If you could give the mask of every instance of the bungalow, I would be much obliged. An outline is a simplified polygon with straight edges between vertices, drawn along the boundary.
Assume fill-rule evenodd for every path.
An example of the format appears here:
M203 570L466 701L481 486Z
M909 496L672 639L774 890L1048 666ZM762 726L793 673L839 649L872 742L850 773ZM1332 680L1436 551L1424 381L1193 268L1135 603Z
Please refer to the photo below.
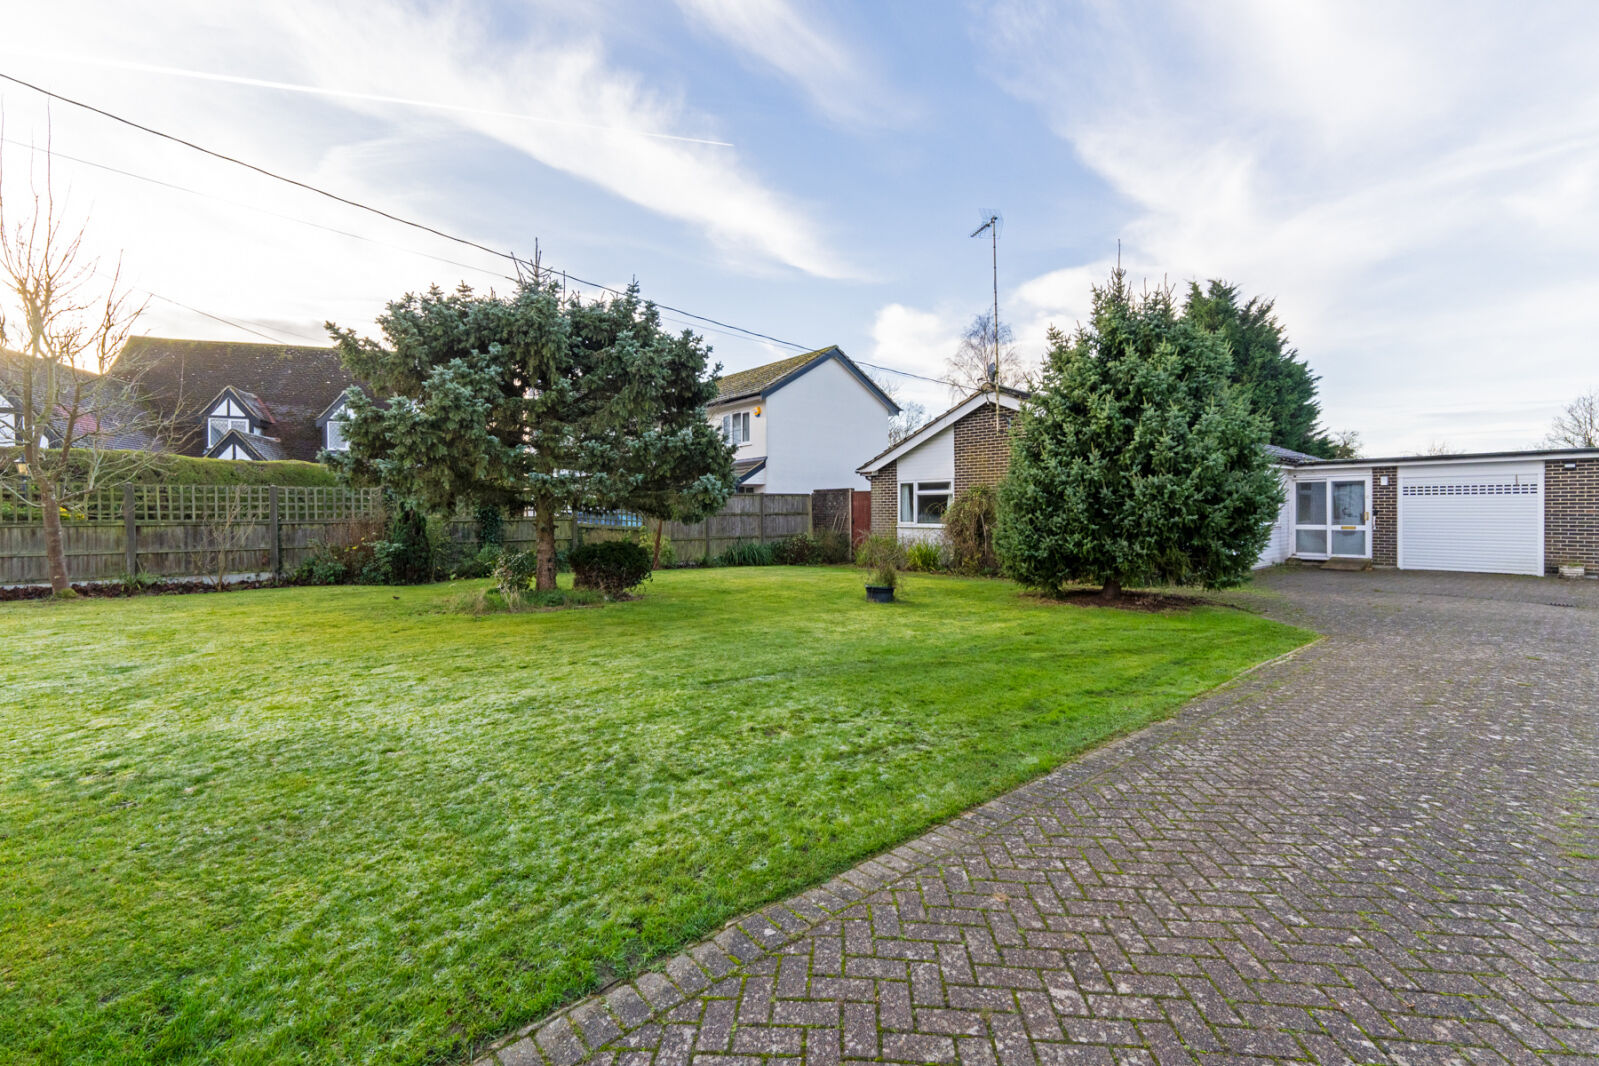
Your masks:
M817 489L853 487L858 457L882 446L888 439L889 420L900 411L896 403L836 345L720 377L718 397L706 408L709 419L736 448L734 468L739 493L809 493Z
M1328 460L1268 445L1286 493L1259 567L1292 560L1403 568L1542 575L1568 564L1599 572L1599 449L1538 450L1432 457L1400 457L1366 460ZM896 530L901 539L931 539L941 534L943 512L953 497L970 485L997 483L1009 465L1009 427L1026 394L1002 390L996 400L993 392L977 392L858 469L871 481L873 530Z
M171 449L179 454L252 461L286 459L315 461L320 451L346 448L337 417L343 406L343 394L356 381L342 366L336 348L139 337L128 340L111 370L137 380L148 404L162 421L176 426Z
M953 497L971 486L997 483L1004 475L1010 459L1009 434L1011 423L1027 393L1002 387L997 394L991 390L976 392L857 468L871 484L871 530L879 532L895 530L901 540L935 539L942 533L943 515Z

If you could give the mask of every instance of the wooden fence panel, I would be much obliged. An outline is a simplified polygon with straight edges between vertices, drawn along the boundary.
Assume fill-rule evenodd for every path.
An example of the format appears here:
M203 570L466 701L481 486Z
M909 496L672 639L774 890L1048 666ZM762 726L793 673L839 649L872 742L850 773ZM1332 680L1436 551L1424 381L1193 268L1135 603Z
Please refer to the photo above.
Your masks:
M811 530L811 494L743 494L730 497L722 511L706 520L694 523L666 522L664 532L671 540L680 560L713 557L741 543L769 543Z

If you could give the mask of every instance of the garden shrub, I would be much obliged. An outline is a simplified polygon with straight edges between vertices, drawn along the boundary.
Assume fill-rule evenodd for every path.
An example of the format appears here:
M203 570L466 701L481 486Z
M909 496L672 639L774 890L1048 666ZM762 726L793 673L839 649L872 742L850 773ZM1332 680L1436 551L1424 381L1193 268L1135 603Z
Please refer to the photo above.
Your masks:
M809 533L798 533L771 544L773 562L777 565L809 565L818 561L819 548L818 541Z
M847 535L838 531L828 529L815 534L816 548L816 563L827 565L845 564L852 561L854 553Z
M636 542L629 540L610 540L583 544L570 552L569 560L575 576L574 583L578 589L593 589L611 596L619 596L638 586L651 576L651 553Z
M884 534L873 534L865 539L857 551L856 564L873 572L869 578L870 582L881 586L894 587L898 584L898 571L906 567L907 557L906 549L895 536Z
M967 488L954 498L944 515L944 543L949 567L960 573L974 575L990 575L999 573L999 562L994 547L994 534L997 524L998 490L993 486L982 485Z
M529 552L501 551L498 556L493 572L497 587L508 604L514 605L528 589L536 570L536 556Z
M771 543L748 542L739 542L726 549L714 559L713 565L726 567L741 566L767 566L774 565L774 547Z
M905 548L905 568L912 571L930 572L942 569L942 555L939 544L932 541L914 541Z

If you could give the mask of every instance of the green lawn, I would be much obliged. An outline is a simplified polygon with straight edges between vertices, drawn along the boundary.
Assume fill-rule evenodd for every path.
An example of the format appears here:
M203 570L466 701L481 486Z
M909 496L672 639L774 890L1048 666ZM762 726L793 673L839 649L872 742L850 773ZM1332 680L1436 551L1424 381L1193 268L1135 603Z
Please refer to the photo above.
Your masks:
M476 1046L765 902L789 894L1039 773L1092 744L1161 716L1249 665L1303 643L1308 634L1221 606L1157 615L1039 603L998 581L911 577L908 603L866 605L857 571L768 567L659 574L639 601L600 608L477 618L446 611L450 587L298 589L128 600L0 604L9 649L0 664L0 1044L11 1062L439 1062Z

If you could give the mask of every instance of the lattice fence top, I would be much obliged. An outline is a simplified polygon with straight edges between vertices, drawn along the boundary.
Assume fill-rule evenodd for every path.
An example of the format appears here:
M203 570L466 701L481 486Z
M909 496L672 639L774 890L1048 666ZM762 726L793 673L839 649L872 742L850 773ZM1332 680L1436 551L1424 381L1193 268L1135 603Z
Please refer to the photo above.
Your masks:
M375 517L383 512L379 490L324 487L120 485L97 488L84 497L73 491L62 508L62 519L69 523L122 523L129 516L125 508L131 507L131 517L138 524L266 521L270 518L273 493L277 493L279 521L287 523L349 521ZM30 483L18 489L8 486L0 502L0 525L34 525L42 522L39 487Z

